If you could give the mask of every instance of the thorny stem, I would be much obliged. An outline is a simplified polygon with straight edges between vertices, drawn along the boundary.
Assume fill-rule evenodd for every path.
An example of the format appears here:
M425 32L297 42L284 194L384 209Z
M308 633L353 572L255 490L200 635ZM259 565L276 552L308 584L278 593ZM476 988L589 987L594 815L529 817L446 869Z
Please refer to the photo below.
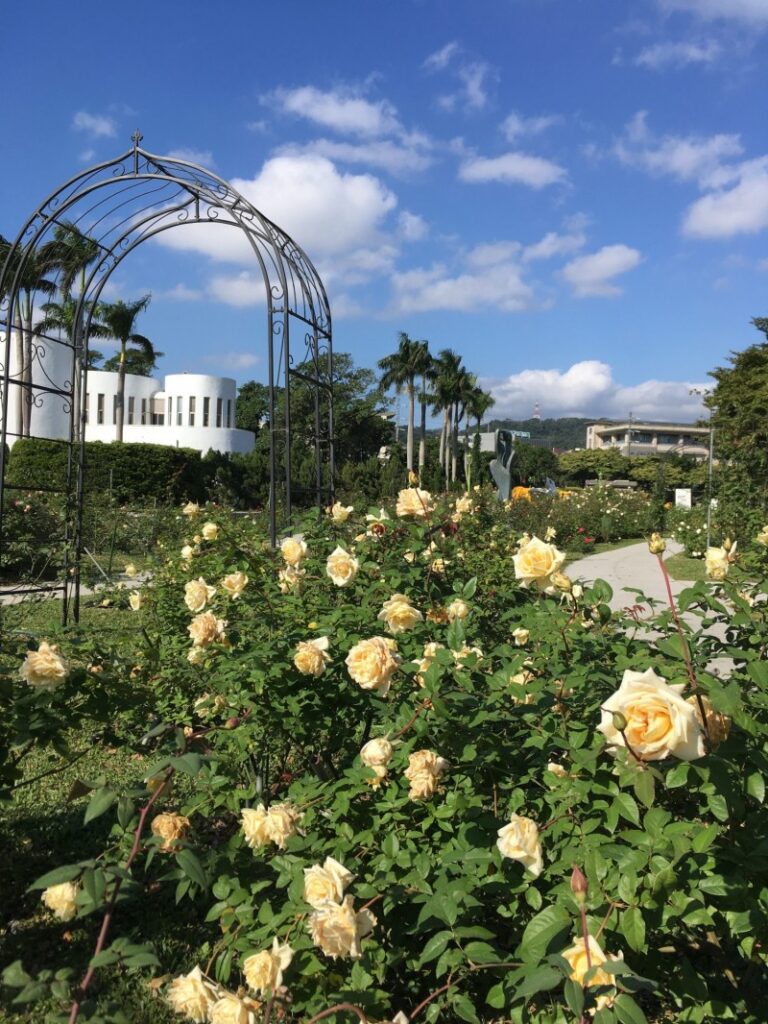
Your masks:
M127 874L140 848L142 835L148 814L154 804L167 786L175 770L169 767L165 779L152 795L140 813L139 822L134 832L133 844L123 868L124 873ZM120 874L116 879L113 891L106 909L91 963L104 948L111 923L118 896L125 876ZM95 968L90 965L76 990L67 1024L75 1024L78 1018L82 1002L95 973Z
M661 554L656 554L657 558L665 583L670 610L680 639L682 651L690 684L695 696L704 731L707 750L711 747L707 715L703 700L698 688L698 683L692 661L690 651L678 614L676 604L672 590L670 578Z
M429 701L424 701L419 706L404 727L394 734L393 739L397 739L408 731L415 722L419 716L429 705Z
M308 1020L305 1024L312 1024L339 1011L344 1010L355 1014L362 1024L368 1024L368 1020L364 1013L357 1007L350 1003L340 1003L317 1014Z
M450 977L447 983L442 986L425 998L409 1015L409 1019L412 1020L430 1003L440 995L452 987L455 983L452 977ZM307 1024L311 1024L311 1022L307 1022Z

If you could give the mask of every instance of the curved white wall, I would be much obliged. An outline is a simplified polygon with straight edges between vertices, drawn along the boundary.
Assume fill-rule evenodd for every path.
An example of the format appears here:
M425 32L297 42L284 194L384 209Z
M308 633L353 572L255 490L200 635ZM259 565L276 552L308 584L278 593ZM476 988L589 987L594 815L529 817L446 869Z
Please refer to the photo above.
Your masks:
M119 376L117 372L98 370L88 370L86 387L87 399L87 414L86 439L108 442L115 440L115 400L117 393ZM142 399L148 426L151 425L152 400L160 388L160 382L153 378L130 374L126 374L124 402L124 439L126 439L125 430L129 425L130 400L133 399L133 423L141 425ZM102 422L98 422L100 405L103 412Z

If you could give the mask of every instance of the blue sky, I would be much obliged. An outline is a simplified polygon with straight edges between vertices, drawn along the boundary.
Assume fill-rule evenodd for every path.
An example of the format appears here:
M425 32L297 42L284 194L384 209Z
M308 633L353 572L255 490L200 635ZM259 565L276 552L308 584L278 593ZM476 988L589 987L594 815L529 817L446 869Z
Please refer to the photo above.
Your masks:
M768 60L768 0L388 0L284 0L279 5L234 0L224 5L137 0L128 6L80 0L76 6L45 1L8 6L0 48L14 82L0 109L3 145L0 233L14 237L26 216L62 179L126 149L137 125L150 152L185 154L231 181L302 244L322 273L331 298L336 346L369 367L393 348L398 330L457 351L497 398L496 414L527 416L537 400L543 413L694 419L699 401L688 393L731 351L760 340L748 320L768 313ZM141 327L166 354L160 368L264 378L264 310L236 246L181 231L142 246L116 273L110 292L128 298L154 293Z

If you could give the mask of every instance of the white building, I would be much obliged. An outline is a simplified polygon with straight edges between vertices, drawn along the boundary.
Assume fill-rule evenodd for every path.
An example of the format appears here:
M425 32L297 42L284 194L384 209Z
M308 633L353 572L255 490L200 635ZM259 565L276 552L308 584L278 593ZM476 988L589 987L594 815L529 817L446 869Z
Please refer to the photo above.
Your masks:
M254 449L254 433L235 428L236 384L235 379L201 374L181 373L166 376L164 389L157 379L131 374L125 376L123 441L144 442L196 449L204 453L211 449L224 453L246 453ZM52 340L36 338L32 369L33 401L30 413L30 435L36 437L67 439L70 429L69 399L44 389L65 390L71 377L71 349ZM118 373L89 369L87 376L85 439L110 442L116 439ZM8 397L8 442L11 446L16 438L19 404L23 388L11 384ZM10 373L15 376L15 347L12 343Z
M588 425L586 429L586 449L618 449L624 456L660 455L669 452L693 457L700 460L708 458L709 429L688 424L633 421L617 423L601 423Z

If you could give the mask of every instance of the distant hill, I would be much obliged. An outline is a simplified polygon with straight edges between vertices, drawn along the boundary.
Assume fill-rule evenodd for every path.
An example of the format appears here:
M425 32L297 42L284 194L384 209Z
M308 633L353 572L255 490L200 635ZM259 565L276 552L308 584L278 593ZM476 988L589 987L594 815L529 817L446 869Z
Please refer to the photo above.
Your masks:
M597 420L593 418L562 417L564 418L513 420L491 420L487 426L483 424L484 430L509 429L530 432L532 442L538 446L566 450L586 447L586 426L596 422L611 422L604 419Z

